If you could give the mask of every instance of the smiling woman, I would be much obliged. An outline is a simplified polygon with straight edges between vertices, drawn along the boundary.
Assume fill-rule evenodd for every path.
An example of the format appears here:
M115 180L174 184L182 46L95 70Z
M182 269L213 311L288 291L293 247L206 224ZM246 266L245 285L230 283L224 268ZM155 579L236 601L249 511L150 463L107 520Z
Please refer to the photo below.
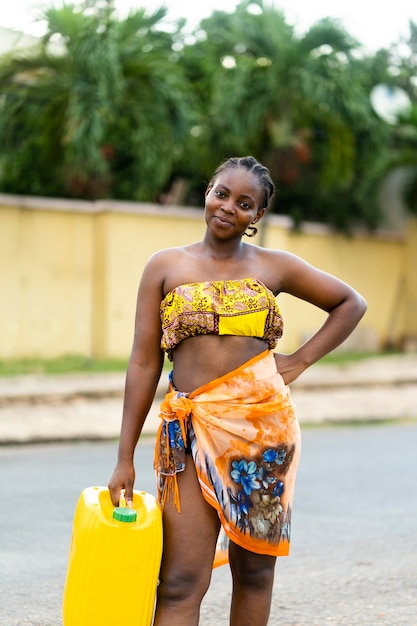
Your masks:
M312 364L338 346L352 332L366 310L366 302L352 287L285 251L266 249L246 242L243 237L262 219L275 190L268 169L251 156L230 158L218 167L205 191L205 233L202 241L158 251L150 258L144 270L138 292L134 339L128 367L117 465L108 484L112 500L116 506L122 489L131 502L135 478L134 452L160 378L165 352L174 366L169 376L168 391L160 407L160 423L155 448L158 499L163 510L164 546L154 626L197 626L201 603L209 586L220 528L229 540L228 558L233 578L230 625L266 626L269 615L276 557L289 555L294 487L300 453L300 430L288 386ZM275 297L283 291L327 312L327 319L317 333L290 355L273 352L283 332L283 320Z

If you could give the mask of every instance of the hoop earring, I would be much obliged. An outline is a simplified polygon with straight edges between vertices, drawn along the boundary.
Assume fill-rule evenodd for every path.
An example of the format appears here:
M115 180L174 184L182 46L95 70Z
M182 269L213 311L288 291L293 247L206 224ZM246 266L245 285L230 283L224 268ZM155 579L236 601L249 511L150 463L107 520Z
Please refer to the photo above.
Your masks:
M244 235L246 235L248 237L253 237L257 234L258 230L257 228L252 226L248 226L248 230L252 231L251 233L245 232Z

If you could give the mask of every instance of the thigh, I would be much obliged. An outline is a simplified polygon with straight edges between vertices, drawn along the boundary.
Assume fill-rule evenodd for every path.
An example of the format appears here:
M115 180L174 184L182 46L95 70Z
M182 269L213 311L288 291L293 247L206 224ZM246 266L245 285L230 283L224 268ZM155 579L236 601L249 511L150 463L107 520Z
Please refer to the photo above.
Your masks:
M161 578L170 579L171 575L185 578L189 576L197 578L199 573L209 578L211 573L216 544L220 526L218 515L215 509L204 500L199 484L193 460L191 455L187 455L185 470L177 474L181 510L180 514L171 499L165 503L163 515L164 543L163 556L161 570Z

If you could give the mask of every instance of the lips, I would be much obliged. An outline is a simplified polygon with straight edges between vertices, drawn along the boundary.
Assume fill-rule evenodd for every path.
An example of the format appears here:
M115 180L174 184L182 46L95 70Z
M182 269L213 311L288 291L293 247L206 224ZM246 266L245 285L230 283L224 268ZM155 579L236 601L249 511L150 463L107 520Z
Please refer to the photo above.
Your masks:
M215 214L214 219L219 225L228 227L229 226L233 226L232 222L231 222L227 220L222 217L216 215Z

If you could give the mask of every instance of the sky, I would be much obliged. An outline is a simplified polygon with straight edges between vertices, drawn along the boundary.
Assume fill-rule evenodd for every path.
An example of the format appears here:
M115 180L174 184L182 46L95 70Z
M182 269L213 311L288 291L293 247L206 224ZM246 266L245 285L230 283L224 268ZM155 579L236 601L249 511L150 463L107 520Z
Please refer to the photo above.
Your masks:
M368 0L264 0L266 4L272 4L283 11L289 23L295 26L299 33L305 32L311 24L324 17L331 17L339 19L351 35L356 37L370 52L382 47L386 47L409 34L408 24L410 19L417 23L417 0L399 0L375 3ZM213 10L233 11L239 0L187 0L116 0L116 7L122 15L132 9L144 7L151 11L162 5L168 7L168 17L172 18L185 17L190 26L211 14ZM0 16L0 26L13 28L34 34L42 34L42 26L34 23L40 7L53 5L58 6L62 5L62 0L11 0Z

